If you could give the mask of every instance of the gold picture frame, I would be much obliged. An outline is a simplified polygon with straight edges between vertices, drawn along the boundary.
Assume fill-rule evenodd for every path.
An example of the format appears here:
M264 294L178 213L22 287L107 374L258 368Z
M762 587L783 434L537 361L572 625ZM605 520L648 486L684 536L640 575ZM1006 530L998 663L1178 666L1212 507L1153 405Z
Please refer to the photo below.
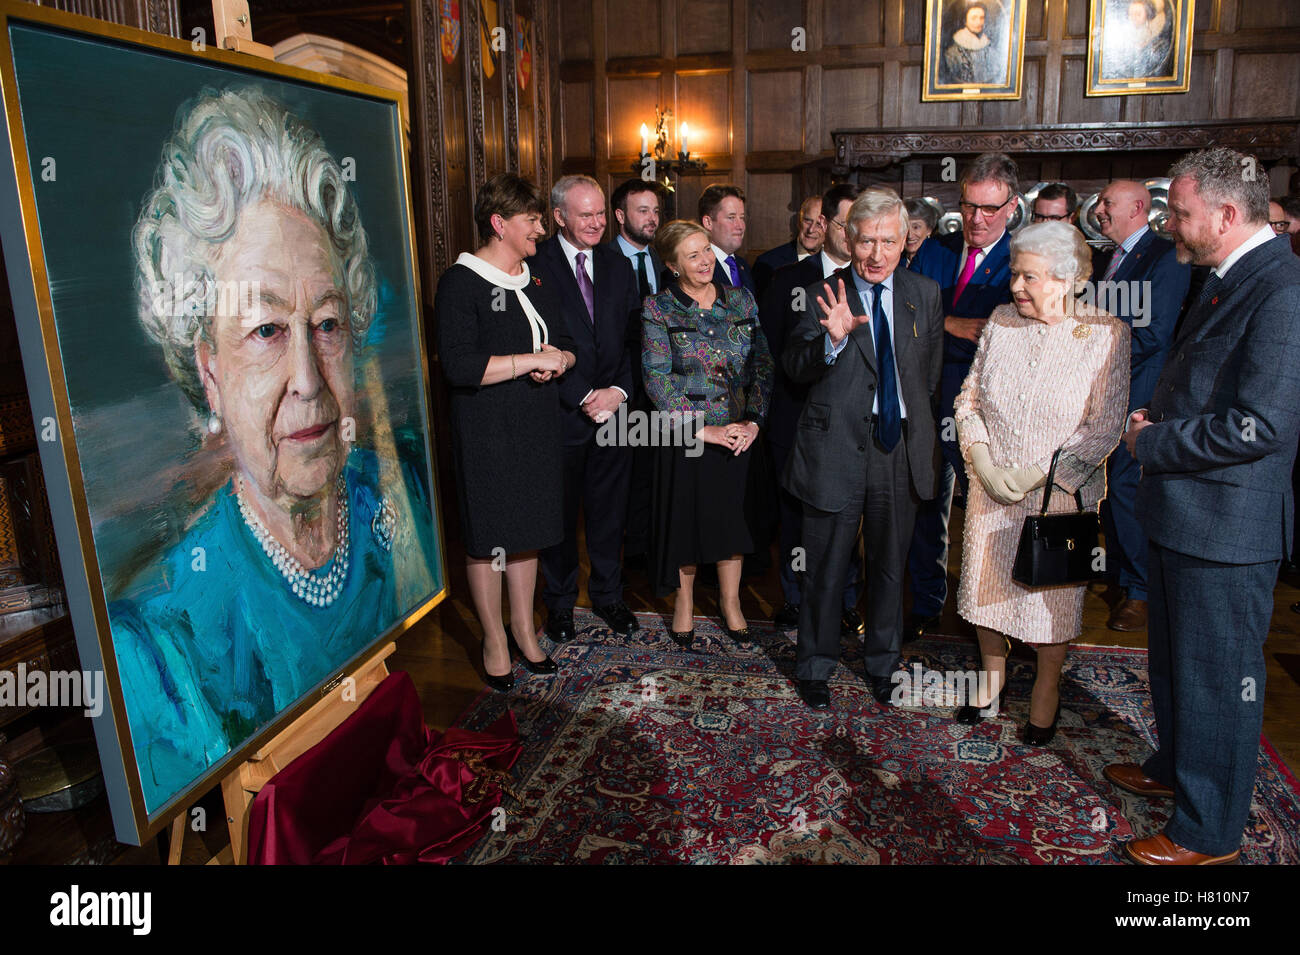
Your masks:
M1086 96L1104 96L1184 93L1189 90L1194 0L1091 0Z
M1020 98L1022 89L1026 0L926 0L926 20L922 101L1011 100Z
M9 146L0 165L0 228L32 411L41 433L40 453L83 673L102 674L102 712L91 715L117 839L139 845L317 703L343 677L444 600L447 584L404 123L405 94L15 0L0 0L0 78ZM152 348L141 314L179 320L188 308L214 322L197 285L177 279L142 312L137 268L156 246L134 241L171 215L157 171L161 154L174 163L182 153L161 150L202 107L204 117L282 117L283 140L300 145L335 200L344 189L353 197L330 227L346 248L349 271L338 315L312 305L312 336L356 329L352 346L331 344L332 354L355 356L337 393L349 399L289 439L316 442L337 437L342 456L323 484L339 518L328 579L293 570L272 556L271 532L247 514L238 454L240 419L196 408L176 390L174 363ZM232 640L226 655L189 656L191 644L223 627ZM268 650L311 661L290 683L268 661ZM205 719L206 749L167 749L192 735ZM196 593L239 613L204 617ZM279 219L326 229L295 206ZM189 548L196 532L225 535L208 547ZM367 617L358 610L380 591L383 610ZM286 329L274 306L262 329ZM238 682L205 681L239 670ZM145 426L123 409L145 408ZM329 593L314 591L318 579L332 580ZM299 639L310 633L330 635L314 644ZM302 199L317 209L323 190ZM323 271L337 290L341 273Z

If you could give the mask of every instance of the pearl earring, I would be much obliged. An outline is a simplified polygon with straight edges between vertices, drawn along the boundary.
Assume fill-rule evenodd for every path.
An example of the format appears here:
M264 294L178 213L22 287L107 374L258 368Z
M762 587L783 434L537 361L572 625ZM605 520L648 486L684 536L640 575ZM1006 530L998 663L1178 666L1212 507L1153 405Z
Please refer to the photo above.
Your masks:
M222 427L222 422L220 417L215 413L211 413L208 418L207 423L207 431L214 436L220 434Z

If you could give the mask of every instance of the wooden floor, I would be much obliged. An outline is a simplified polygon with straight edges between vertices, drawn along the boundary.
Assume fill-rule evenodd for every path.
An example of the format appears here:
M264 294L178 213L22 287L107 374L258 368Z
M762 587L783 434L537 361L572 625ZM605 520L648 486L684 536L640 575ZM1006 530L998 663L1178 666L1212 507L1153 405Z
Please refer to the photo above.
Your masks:
M440 730L449 727L482 690L479 627L468 597L464 565L453 513L444 529L448 543L449 596L397 640L397 652L389 659L390 669L409 671L420 695L427 724ZM1300 616L1289 609L1300 597L1300 577L1284 575L1277 585L1271 633L1265 651L1268 666L1263 731L1294 774L1300 775ZM11 857L0 863L63 863L75 858L88 861L112 858L116 864L153 864L159 861L159 847L154 843L124 852L112 844L106 799L102 797L81 811L29 818L29 831ZM1085 600L1081 645L1145 647L1146 633L1123 634L1105 628L1109 595L1089 593ZM206 833L187 833L181 860L187 864L203 864L227 845L219 790L213 790L199 802L215 825ZM750 622L769 620L782 601L775 568L763 576L743 581L742 605ZM956 584L960 568L960 510L955 510L949 596L941 632L968 635L974 643L974 631L954 613ZM633 611L671 615L671 600L655 600L644 574L629 572L625 600ZM718 617L717 591L697 586L697 614ZM539 598L536 619L539 627L544 620ZM580 581L584 587L588 568L584 565ZM583 592L578 605L590 606Z

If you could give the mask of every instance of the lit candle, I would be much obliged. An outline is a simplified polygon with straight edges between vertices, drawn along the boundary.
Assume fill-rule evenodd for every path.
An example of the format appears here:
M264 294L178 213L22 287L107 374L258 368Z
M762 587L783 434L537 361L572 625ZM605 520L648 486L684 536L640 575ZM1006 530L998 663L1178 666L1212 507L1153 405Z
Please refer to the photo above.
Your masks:
M684 154L688 154L689 150L688 145L689 128L687 123L683 122L680 128L680 151Z
M649 132L646 124L642 123L640 127L641 144L640 149L640 155L644 156L648 154L648 142Z

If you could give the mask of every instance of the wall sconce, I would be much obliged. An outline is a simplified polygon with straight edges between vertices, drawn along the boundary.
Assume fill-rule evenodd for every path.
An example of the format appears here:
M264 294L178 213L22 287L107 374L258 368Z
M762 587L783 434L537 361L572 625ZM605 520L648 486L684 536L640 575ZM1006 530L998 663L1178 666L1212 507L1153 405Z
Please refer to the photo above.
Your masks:
M691 158L689 151L689 125L684 122L680 125L678 138L679 148L676 158L671 158L668 148L668 135L672 118L672 110L661 110L656 103L653 151L651 154L650 128L644 122L640 128L640 151L638 160L632 164L632 171L646 181L658 181L668 190L670 203L675 192L675 183L683 173L702 174L707 170L707 164L701 160Z

